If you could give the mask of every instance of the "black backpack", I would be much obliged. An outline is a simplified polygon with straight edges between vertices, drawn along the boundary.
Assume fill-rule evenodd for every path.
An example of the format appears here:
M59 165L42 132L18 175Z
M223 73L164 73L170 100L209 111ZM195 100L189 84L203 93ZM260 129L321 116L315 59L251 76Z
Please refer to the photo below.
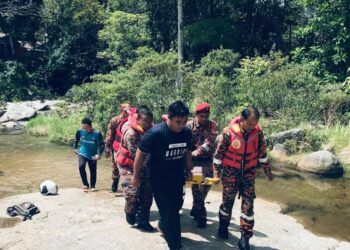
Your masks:
M40 212L39 208L34 205L33 203L29 202L23 202L23 203L9 207L7 209L7 214L12 217L16 216L18 215L23 217L23 221L25 221L27 219L32 219L32 216Z

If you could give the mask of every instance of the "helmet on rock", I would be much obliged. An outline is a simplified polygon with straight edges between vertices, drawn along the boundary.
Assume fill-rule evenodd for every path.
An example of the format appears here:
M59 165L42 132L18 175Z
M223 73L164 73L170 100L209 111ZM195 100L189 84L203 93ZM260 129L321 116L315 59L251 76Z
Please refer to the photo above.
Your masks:
M46 180L40 184L40 193L43 195L56 195L58 192L58 188L56 184L52 181L50 180Z

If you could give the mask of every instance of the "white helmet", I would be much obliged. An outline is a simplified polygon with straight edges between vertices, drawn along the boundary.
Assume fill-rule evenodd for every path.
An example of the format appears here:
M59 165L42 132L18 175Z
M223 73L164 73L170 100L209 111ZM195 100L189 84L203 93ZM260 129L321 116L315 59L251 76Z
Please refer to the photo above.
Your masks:
M58 188L56 184L52 181L50 180L46 180L40 184L40 193L43 195L56 195L58 192Z

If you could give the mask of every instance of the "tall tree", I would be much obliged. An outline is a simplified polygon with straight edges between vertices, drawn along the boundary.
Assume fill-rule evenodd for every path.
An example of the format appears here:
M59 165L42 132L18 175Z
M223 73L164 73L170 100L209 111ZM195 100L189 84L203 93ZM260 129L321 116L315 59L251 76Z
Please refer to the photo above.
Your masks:
M107 59L112 66L130 66L135 60L137 56L137 48L147 45L150 40L149 31L147 27L148 17L144 14L133 14L120 11L117 11L110 14L110 15L105 21L105 26L99 33L100 40L107 44L107 48L99 53L99 57Z
M47 40L48 52L47 65L46 69L49 76L49 81L53 89L60 93L64 93L68 88L75 84L88 81L90 76L98 71L103 62L99 62L96 56L99 49L98 32L103 27L104 11L98 0L45 0L45 28Z

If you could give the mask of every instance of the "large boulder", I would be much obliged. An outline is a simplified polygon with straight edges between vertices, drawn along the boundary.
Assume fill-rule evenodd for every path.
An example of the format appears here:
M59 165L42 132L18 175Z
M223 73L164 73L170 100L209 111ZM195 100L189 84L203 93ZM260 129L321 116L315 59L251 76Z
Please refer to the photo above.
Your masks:
M4 114L6 113L6 108L4 104L3 106L0 102L0 117Z
M6 122L9 121L16 121L27 120L35 116L36 114L36 110L32 107L29 106L24 102L20 103L7 103L7 110L5 114L4 113L0 119L0 123Z
M45 110L49 109L49 108L48 104L44 101L37 100L35 101L26 101L21 103L27 106L27 107L31 107L35 109L37 111L41 110Z
M38 111L46 111L46 113L49 113L57 108L57 105L64 103L64 101L62 100L46 100L44 101L38 100L34 101L27 101L15 103L7 103L6 106L2 110L5 110L2 112L0 107L0 123L11 121L16 121L27 120L35 116Z
M325 150L321 150L323 151L314 152L308 155L301 160L297 165L298 169L315 174L318 174L328 176L341 176L343 173L343 168L336 157L330 152Z
M58 105L63 104L66 102L63 100L47 100L43 103L48 106L48 109L52 110L57 108Z
M275 146L274 145L279 143L281 144L287 140L289 140L293 139L299 141L301 141L303 136L303 130L300 128L297 128L293 129L277 133L270 135L269 138L268 138L271 144L271 146Z

